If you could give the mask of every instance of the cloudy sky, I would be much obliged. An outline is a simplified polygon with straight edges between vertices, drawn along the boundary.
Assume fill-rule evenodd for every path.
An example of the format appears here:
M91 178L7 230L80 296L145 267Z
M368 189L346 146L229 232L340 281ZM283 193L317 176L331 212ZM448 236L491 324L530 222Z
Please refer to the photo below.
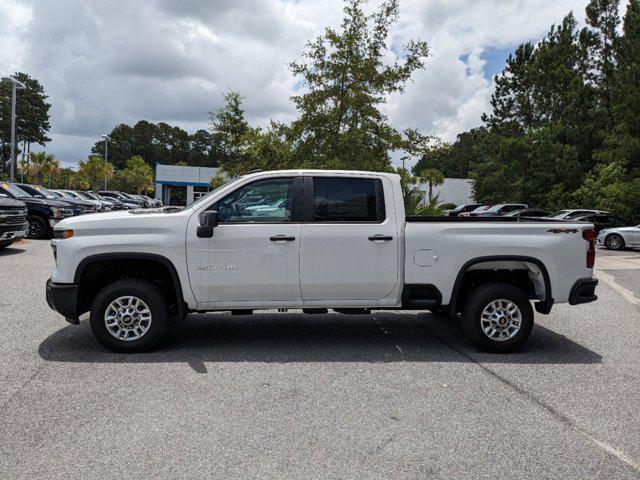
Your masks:
M45 148L66 164L86 157L93 143L119 123L134 123L139 119L176 124L191 132L207 126L208 112L220 105L222 93L230 89L239 90L246 98L246 113L251 123L266 124L271 118L287 122L296 115L289 99L298 84L287 69L288 62L299 58L306 41L320 34L326 26L339 26L342 14L342 0L0 0L0 74L25 71L42 82L52 104L52 140ZM521 42L539 39L571 9L581 21L587 0L401 0L400 18L390 38L394 52L410 38L427 40L432 52L425 69L416 73L404 94L391 97L384 109L396 128L415 127L450 141L458 133L479 124L481 112L487 111L493 75L501 71L506 57ZM375 7L377 0L370 0L370 7Z

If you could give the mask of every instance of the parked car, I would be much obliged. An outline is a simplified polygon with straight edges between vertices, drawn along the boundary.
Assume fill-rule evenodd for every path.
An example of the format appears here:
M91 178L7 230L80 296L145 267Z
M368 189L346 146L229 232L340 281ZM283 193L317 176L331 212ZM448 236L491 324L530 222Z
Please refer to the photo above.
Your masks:
M24 202L10 198L6 193L0 193L0 250L26 237L28 233L29 227L27 219L27 208Z
M126 208L122 202L115 198L104 197L93 192L84 191L82 192L78 192L92 199L97 200L103 202L107 204L111 207L111 210L122 210Z
M36 198L53 200L61 202L72 209L74 215L79 215L89 213L95 213L96 210L95 206L87 202L78 200L71 198L67 198L54 190L50 190L38 185L34 185L19 183L15 183L16 186Z
M29 225L29 231L27 235L30 238L41 239L51 235L52 229L55 224L65 218L73 216L74 212L72 208L67 204L56 200L45 198L35 198L30 194L13 184L6 182L0 182L0 193L3 193L9 197L24 202L27 207L27 218Z
M377 309L425 309L454 315L462 311L462 327L467 336L484 349L505 352L522 346L533 329L532 299L538 312L549 313L554 304L594 302L597 280L592 277L595 257L595 233L590 225L578 222L520 220L509 217L405 217L400 177L394 173L299 170L252 173L241 177L213 191L178 212L143 210L76 217L57 224L52 245L56 253L56 266L46 288L47 302L71 323L79 324L79 316L90 310L91 330L100 342L114 351L131 352L152 349L164 338L169 320L185 318L189 311L231 310L234 314L250 314L255 309L301 308L309 314L331 308L340 313L368 313ZM273 205L268 216L261 216L258 222L244 201L259 196L264 206ZM113 229L125 240L114 243ZM568 227L577 230L577 235L563 234Z
M527 209L518 210L508 213L504 216L517 217L531 217L535 218L544 217L549 217L550 212L541 209L533 208L525 208Z
M490 208L491 208L491 205L482 205L471 211L463 212L458 215L459 217L463 217L476 216L480 213L485 211Z
M627 248L640 247L640 225L632 226L610 228L603 229L599 232L596 241L598 246L603 246L612 250L621 250Z
M162 202L159 201L154 198L148 197L145 195L139 195L129 194L133 197L143 201L147 207L148 208L157 208L162 206Z
M516 211L529 208L527 204L498 204L476 214L472 212L471 216L501 216Z
M608 213L599 213L597 214L591 214L574 217L573 216L572 221L581 221L590 223L594 224L594 227L597 233L604 229L628 226L628 223L615 215Z
M163 205L161 201L155 198L150 197L146 195L139 195L142 197L146 199L151 202L153 207L158 208L162 207Z
M91 203L96 207L96 211L101 212L108 211L112 211L112 205L108 202L93 199L87 196L82 192L78 192L73 190L63 189L62 188L54 191L66 197L70 197L79 200Z
M588 209L565 209L552 213L548 218L558 219L565 220L573 219L579 216L590 214L606 214L610 212Z
M481 206L480 204L462 204L458 206L454 209L450 211L449 210L448 216L457 216L463 213L471 212Z
M148 202L148 200L139 198L139 196L135 194L131 194L123 192L118 192L126 198L133 202L137 203L139 205L143 208L147 208L151 207L152 203L153 202Z
M127 209L143 208L143 202L139 200L135 200L131 198L123 192L113 191L105 191L107 190L99 192L101 196L109 198L113 198L119 200L123 205Z

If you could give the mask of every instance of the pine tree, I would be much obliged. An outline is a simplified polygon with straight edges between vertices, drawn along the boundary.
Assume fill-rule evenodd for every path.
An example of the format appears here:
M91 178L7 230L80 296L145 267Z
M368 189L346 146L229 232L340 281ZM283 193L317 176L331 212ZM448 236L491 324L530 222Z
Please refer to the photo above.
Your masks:
M293 73L303 79L307 91L292 98L301 115L293 124L291 132L299 163L307 166L331 168L390 170L390 151L401 148L403 140L401 134L391 127L380 108L389 94L402 91L414 71L423 68L428 52L427 43L420 41L410 41L404 48L403 61L389 65L385 63L389 30L398 18L398 0L389 0L381 4L377 12L370 16L365 14L362 7L365 0L349 0L344 9L344 18L339 31L327 27L323 35L308 44L304 63L293 62L290 66Z

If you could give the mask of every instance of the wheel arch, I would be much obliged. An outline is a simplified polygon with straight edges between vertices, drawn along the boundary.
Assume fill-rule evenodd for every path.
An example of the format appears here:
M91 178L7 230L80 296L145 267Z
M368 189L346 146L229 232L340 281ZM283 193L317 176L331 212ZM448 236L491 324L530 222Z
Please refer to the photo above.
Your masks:
M544 289L543 299L535 304L536 310L541 313L549 313L554 302L552 295L552 290L550 278L548 271L544 263L539 259L534 257L513 255L497 255L491 256L476 257L466 262L460 269L456 277L449 301L449 308L451 315L460 310L460 305L463 301L462 294L462 289L467 275L470 271L481 270L482 264L495 265L487 270L496 270L500 271L513 270L508 268L509 265L517 267L523 264L531 264L536 266L540 271L543 280L542 284ZM495 264L502 265L496 269Z
M151 281L165 281L164 293L174 297L175 301L176 312L181 318L185 316L188 310L184 300L181 282L177 270L171 260L161 255L155 254L135 253L108 253L91 255L81 260L76 269L74 276L74 283L79 286L78 300L79 314L88 311L90 303L100 289L104 286L105 282L91 282L92 286L88 286L86 275L90 273L99 276L95 279L109 279L106 283L124 278L139 278ZM150 272L161 273L162 278L150 277L146 279L145 274ZM116 270L112 268L108 272L104 269L116 266L121 268ZM140 269L145 267L150 268L147 273Z

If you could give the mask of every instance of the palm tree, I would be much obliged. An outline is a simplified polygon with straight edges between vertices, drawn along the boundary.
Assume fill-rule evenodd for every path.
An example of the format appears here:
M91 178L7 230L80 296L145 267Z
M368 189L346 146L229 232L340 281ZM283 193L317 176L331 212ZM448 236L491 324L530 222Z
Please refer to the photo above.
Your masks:
M433 200L433 187L443 184L445 179L443 174L438 169L432 168L426 168L420 172L418 177L416 177L416 180L422 183L427 183L428 187L428 201L430 205Z
M45 152L31 152L29 156L29 163L27 163L25 170L28 176L31 176L34 184L41 184L46 178L51 184L51 177L55 175L59 171L60 167L59 163L52 154L48 154Z
M105 161L102 157L96 156L91 156L85 161L79 161L79 175L88 181L93 191L98 192L104 181L113 178L113 165L110 163Z

